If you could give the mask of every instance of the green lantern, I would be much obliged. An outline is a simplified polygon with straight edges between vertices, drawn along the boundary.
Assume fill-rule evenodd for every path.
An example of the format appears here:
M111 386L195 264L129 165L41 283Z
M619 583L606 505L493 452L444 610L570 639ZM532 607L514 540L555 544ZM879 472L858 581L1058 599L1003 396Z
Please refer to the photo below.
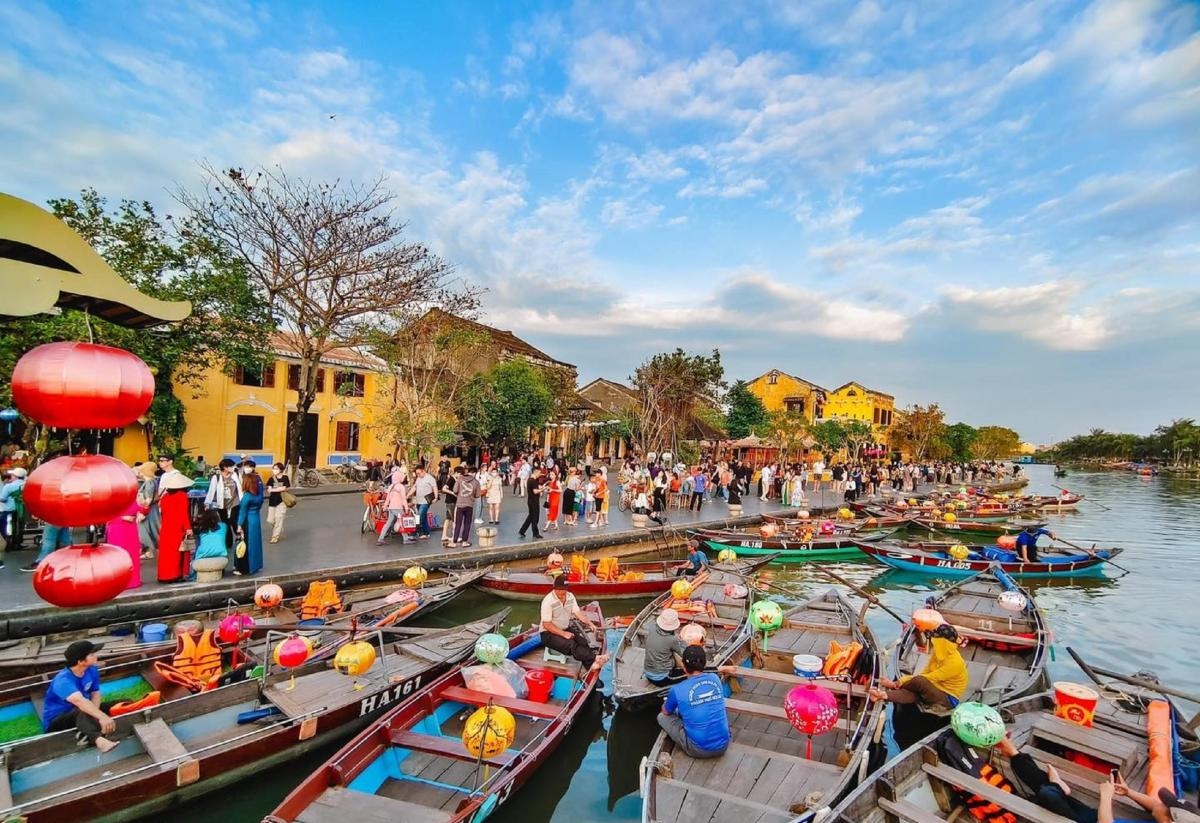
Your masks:
M502 663L509 651L509 643L503 636L493 633L488 633L479 637L474 646L475 658L482 663L496 665Z
M770 600L759 600L752 605L749 612L749 621L753 630L763 632L763 649L767 650L768 640L768 633L777 629L783 624L784 616L782 608L777 602Z
M977 702L963 702L958 705L951 714L951 727L960 740L970 746L982 748L990 748L1002 740L1006 732L1005 725L998 711L993 707Z

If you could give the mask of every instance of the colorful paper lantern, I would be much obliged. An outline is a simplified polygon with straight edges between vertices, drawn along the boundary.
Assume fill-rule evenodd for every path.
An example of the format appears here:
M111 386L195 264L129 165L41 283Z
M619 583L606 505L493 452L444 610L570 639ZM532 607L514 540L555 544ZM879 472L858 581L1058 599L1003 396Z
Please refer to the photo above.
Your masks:
M806 520L810 518L810 511L803 509L797 512L799 519Z
M282 603L284 596L284 592L280 586L272 583L260 585L256 590L254 596L254 602L260 609L269 610L276 608Z
M488 633L479 637L474 646L474 654L477 660L485 664L498 665L504 661L510 649L508 641L501 635L494 633Z
M231 614L222 619L218 625L217 634L219 640L224 643L231 644L236 644L249 637L255 621L249 614Z
M957 516L952 512L947 512L942 515L944 523L952 524L957 521Z
M481 707L469 716L462 731L462 743L474 757L492 758L504 752L512 743L515 738L516 725L513 715L505 708L493 705Z
M836 698L830 690L810 683L798 686L790 690L784 699L784 708L788 721L797 731L808 736L806 756L811 758L812 736L823 734L834 728L839 716L839 706Z
M820 534L828 536L834 534L835 530L835 523L831 520L825 520L821 522L819 529Z
M837 519L842 520L853 520L853 515L852 511L848 508L842 507L837 512Z
M1028 599L1023 593L1014 590L1001 592L997 598L998 604L1000 608L1008 612L1016 613L1023 612L1028 604Z
M336 670L346 675L357 677L368 671L376 661L377 654L374 646L370 643L362 641L355 641L344 644L336 653L333 665Z
M960 740L970 746L988 748L995 745L1004 738L1006 730L1003 720L995 708L978 702L962 702L952 711L950 723L951 727Z
M673 597L678 600L686 600L690 597L692 590L691 584L685 579L678 579L672 583L670 591Z
M931 608L920 608L915 610L912 615L912 623L919 630L923 632L931 632L939 626L944 624L946 621L939 611Z
M770 538L775 536L778 532L778 526L774 523L769 522L761 525L759 531L760 536L763 538Z
M703 626L695 623L688 623L680 629L679 637L688 645L703 645L706 638L706 631Z
M751 606L749 614L750 623L754 630L768 632L777 629L782 625L784 617L783 610L777 602L770 600L759 600Z
M99 429L122 428L146 412L153 398L154 378L146 364L134 354L117 348L81 342L57 342L37 346L19 359L12 374L12 394L15 405L25 415L51 427L69 429Z
M61 548L51 553L36 568L32 581L35 592L44 600L54 605L67 608L97 605L109 601L126 589L133 570L131 557L125 549L108 544L85 544Z
M428 573L423 567L414 565L405 570L402 580L405 585L411 588L417 588L423 585L428 578Z
M954 559L958 561L965 561L969 556L969 550L964 544L954 544L948 551L949 555Z
M127 465L111 457L100 455L58 457L41 465L30 474L24 489L24 501L31 514L54 525L72 527L102 523L124 514L136 498L138 487L137 479Z
M306 662L312 653L313 645L309 638L298 635L292 635L276 645L273 654L274 661L283 668L294 668Z
M718 562L725 563L732 563L737 561L738 557L736 551L730 548L724 548L718 554Z

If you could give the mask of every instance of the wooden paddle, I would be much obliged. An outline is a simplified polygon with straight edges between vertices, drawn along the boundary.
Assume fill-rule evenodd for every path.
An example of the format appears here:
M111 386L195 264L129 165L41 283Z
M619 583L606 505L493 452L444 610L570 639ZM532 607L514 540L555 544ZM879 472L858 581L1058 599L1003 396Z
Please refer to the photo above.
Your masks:
M816 570L842 584L847 586L869 602L880 607L884 611L895 618L902 624L906 624L909 621L885 605L875 596L860 587L821 565L814 565Z
M1127 574L1131 571L1118 564L1114 561L1108 558L1100 556L1094 548L1090 550L1082 547L1076 544L1061 538L1051 538L1058 542L1060 542L1092 557L1113 565Z
M1091 666L1071 647L1067 645L1066 650L1087 676L1099 686L1107 686L1106 682L1101 679L1101 675L1164 695L1178 697L1200 705L1200 695L1192 694L1151 681L1118 673L1104 668ZM1193 730L1200 726L1200 712L1184 725Z
M1106 511L1111 511L1111 508L1092 500L1084 495L1079 495L1080 500L1085 500L1090 503L1097 506ZM1049 484L1054 488L1058 489L1060 491L1071 493L1064 488L1053 484Z

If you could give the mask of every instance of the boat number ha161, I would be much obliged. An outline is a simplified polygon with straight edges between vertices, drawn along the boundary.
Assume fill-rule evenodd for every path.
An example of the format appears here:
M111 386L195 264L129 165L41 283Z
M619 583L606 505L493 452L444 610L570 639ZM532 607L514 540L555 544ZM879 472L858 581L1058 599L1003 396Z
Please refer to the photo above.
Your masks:
M382 691L364 698L360 702L360 717L370 714L410 695L420 687L423 675L417 675Z

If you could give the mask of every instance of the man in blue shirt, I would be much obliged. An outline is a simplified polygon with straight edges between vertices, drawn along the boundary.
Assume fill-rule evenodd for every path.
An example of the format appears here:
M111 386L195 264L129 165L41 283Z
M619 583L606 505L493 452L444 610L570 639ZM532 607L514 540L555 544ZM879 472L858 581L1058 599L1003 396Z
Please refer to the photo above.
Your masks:
M703 647L690 645L683 650L682 659L687 678L670 689L658 720L660 726L680 749L693 758L710 758L720 756L726 750L731 738L726 711L723 685L717 674L703 671L707 661Z
M704 553L699 551L698 543L694 540L689 540L688 545L688 554L685 562L674 567L676 571L676 576L686 576L691 577L697 575L702 569L708 565L708 558Z
M115 731L116 723L107 713L112 706L101 702L97 652L103 645L83 640L70 643L65 653L67 666L55 676L48 686L44 702L42 724L45 732L63 731L75 727L80 738L89 740L103 754L119 744L103 736Z
M1037 537L1044 535L1049 536L1052 541L1057 539L1053 533L1041 528L1029 526L1016 537L1016 548L1020 561L1024 563L1035 563L1040 561L1037 549Z

